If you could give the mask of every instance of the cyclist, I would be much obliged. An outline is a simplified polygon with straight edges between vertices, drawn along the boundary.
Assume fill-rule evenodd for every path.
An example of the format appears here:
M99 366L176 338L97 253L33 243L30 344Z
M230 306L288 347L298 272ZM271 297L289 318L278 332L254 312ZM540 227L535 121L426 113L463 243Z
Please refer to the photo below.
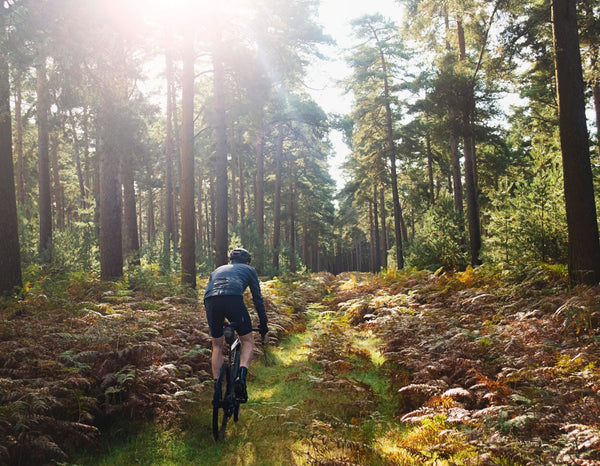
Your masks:
M206 314L212 338L212 368L213 378L216 383L220 368L224 361L224 345L223 328L224 318L233 323L241 341L240 369L235 382L236 397L244 404L247 400L246 379L247 371L253 355L254 345L254 339L252 333L252 324L248 310L243 302L243 294L246 288L250 288L255 309L259 317L259 329L262 337L268 332L267 317L256 270L250 266L251 256L248 251L242 248L236 248L231 251L229 258L231 263L219 267L211 273L204 295Z

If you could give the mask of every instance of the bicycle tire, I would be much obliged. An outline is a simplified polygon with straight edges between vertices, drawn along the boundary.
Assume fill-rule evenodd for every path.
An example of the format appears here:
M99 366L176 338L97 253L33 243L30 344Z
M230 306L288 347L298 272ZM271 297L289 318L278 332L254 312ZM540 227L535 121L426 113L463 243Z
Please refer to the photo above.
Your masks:
M239 417L239 413L240 403L237 399L235 394L234 385L239 371L241 352L239 344L234 351L232 371L231 372L232 376L231 385L231 389L233 405L233 412L234 422L238 422Z
M230 378L229 363L226 362L221 366L215 389L219 389L220 394L215 393L213 400L213 420L212 418L213 435L214 439L218 441L223 439L226 427L230 414L228 415L226 407L226 403L229 390ZM226 388L225 393L223 393L223 388Z

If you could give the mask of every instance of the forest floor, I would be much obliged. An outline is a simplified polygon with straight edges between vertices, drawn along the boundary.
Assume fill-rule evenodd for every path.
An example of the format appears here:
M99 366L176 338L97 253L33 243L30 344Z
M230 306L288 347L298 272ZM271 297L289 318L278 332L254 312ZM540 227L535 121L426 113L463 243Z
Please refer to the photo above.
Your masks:
M228 427L226 440L215 444L211 430L212 383L209 374L209 339L203 314L195 295L164 296L160 285L130 281L119 288L69 279L61 291L41 286L13 307L5 307L0 335L0 439L0 464L42 464L52 461L65 465L155 464L160 465L232 464L405 465L457 465L600 464L600 289L585 287L570 290L560 270L545 266L521 274L480 270L452 274L420 272L374 274L312 275L291 283L272 279L263 286L272 331L267 349L257 351L249 381L249 400L242 408L239 422Z

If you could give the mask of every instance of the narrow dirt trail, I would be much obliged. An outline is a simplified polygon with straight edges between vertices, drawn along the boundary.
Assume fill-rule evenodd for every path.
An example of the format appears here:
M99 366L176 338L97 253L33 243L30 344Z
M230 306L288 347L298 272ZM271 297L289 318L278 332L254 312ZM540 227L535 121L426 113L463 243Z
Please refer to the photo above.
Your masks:
M177 427L155 424L145 425L134 435L124 432L120 441L114 434L108 442L108 453L90 463L96 466L120 464L175 465L368 465L399 464L393 459L396 454L395 444L403 431L394 414L397 407L388 392L389 382L385 377L378 346L382 343L371 335L348 324L341 313L331 311L322 304L310 304L306 311L306 328L304 332L291 334L275 346L268 346L264 354L256 356L252 364L248 381L249 401L242 406L238 423L230 421L224 441L217 443L212 438L212 382L207 381L196 403L191 406L188 417Z
M308 324L305 333L292 335L276 348L267 349L267 355L255 358L248 387L250 400L242 409L240 421L229 428L224 442L216 445L210 438L209 409L201 409L201 421L196 434L209 441L202 441L202 456L207 464L250 464L254 465L307 464L387 464L385 457L391 431L400 429L392 418L394 409L386 392L388 384L384 377L380 366L382 361L377 350L378 340L354 329L341 318L320 305L312 305L308 311ZM210 403L208 398L202 404L207 407Z

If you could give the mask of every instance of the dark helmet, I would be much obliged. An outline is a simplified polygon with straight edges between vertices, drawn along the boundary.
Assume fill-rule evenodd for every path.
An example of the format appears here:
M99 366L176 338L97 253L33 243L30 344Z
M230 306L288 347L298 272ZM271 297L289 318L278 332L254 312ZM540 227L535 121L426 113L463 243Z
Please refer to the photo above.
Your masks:
M246 250L242 248L236 248L231 251L229 258L231 262L251 263L251 257L250 253Z

